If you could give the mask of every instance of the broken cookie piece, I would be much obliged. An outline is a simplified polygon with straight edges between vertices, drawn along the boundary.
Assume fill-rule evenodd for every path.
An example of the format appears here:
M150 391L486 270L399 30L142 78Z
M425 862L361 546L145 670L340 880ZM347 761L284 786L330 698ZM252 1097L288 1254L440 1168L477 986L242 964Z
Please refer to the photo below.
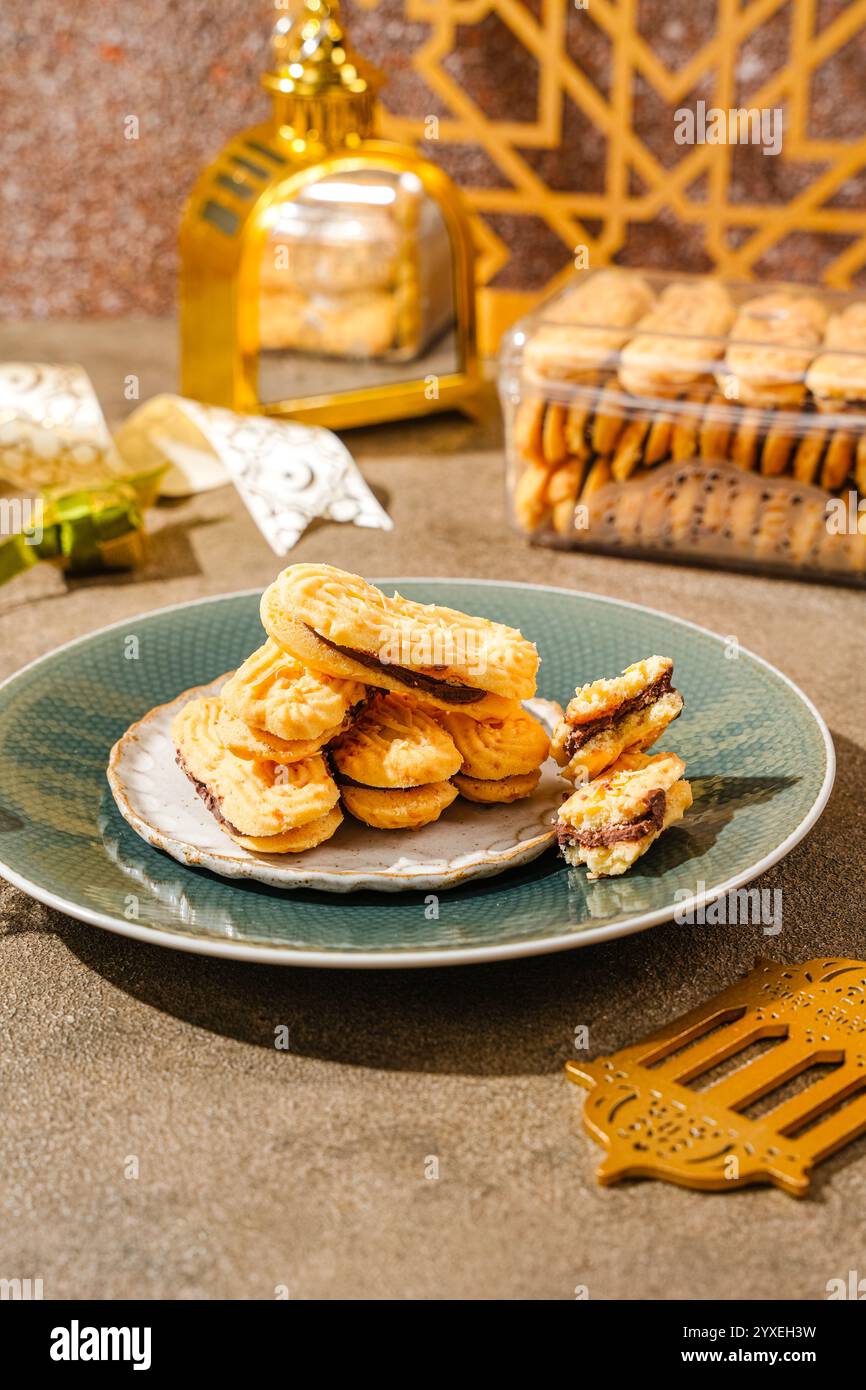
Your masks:
M562 855L570 865L586 865L589 880L622 875L646 852L664 830L681 819L692 803L691 786L684 778L685 763L674 753L661 753L651 756L634 751L625 754L600 776L578 788L558 811L557 836Z
M628 666L619 677L598 680L578 688L553 733L551 750L565 778L575 783L584 782L597 776L629 749L644 750L652 745L683 708L683 696L672 687L673 661L668 657L653 656Z

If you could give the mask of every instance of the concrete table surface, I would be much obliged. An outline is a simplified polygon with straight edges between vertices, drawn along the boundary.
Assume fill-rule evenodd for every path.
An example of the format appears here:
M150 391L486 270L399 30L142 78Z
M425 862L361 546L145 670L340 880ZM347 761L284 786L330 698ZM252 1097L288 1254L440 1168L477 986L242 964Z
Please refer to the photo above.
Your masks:
M757 885L783 891L784 928L772 939L755 927L662 926L623 940L537 959L471 968L405 972L323 972L229 963L142 945L73 921L0 884L2 1092L0 1277L42 1277L46 1298L272 1298L280 1285L294 1298L571 1299L584 1286L592 1298L823 1298L829 1278L866 1275L866 1137L823 1166L802 1203L768 1187L709 1196L650 1181L600 1189L593 1176L600 1155L579 1124L583 1095L563 1078L577 1025L589 1025L592 1053L613 1050L703 1000L769 953L792 963L826 952L865 956L866 629L862 592L532 549L507 530L501 489L502 433L494 410L482 425L451 417L353 432L347 441L396 523L390 534L328 524L312 527L289 558L325 560L367 574L465 575L546 582L642 602L731 635L778 666L813 698L834 732L840 768L831 802L813 833ZM269 582L279 566L231 488L155 509L150 559L138 575L68 582L46 565L0 590L0 655L3 675L71 637L152 608ZM114 424L127 412L123 380L136 373L143 398L175 386L175 331L168 321L128 321L15 325L0 335L0 358L84 363ZM291 1029L292 1051L275 1051L274 1028ZM125 1176L134 1155L140 1176Z

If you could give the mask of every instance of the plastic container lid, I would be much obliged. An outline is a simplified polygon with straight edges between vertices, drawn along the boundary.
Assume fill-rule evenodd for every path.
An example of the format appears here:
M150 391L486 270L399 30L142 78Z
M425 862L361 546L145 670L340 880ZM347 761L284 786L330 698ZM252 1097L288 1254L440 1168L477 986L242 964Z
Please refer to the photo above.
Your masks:
M866 296L790 284L758 285L708 277L645 273L616 267L575 274L567 286L506 333L500 355L500 389L512 401L533 390L551 400L580 402L604 388L606 409L633 415L716 412L721 420L773 411L775 424L796 435L843 426L853 431L866 430Z

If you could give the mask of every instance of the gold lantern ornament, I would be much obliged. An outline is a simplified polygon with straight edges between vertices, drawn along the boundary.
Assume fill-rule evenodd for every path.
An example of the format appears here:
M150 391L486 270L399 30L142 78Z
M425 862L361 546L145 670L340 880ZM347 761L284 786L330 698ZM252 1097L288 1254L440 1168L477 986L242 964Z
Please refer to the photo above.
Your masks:
M380 74L348 50L336 0L304 0L276 22L272 39L273 67L261 79L272 100L271 119L234 137L200 176L185 208L180 232L182 389L189 397L242 411L283 416L339 428L457 408L471 412L480 386L475 330L473 247L467 214L458 189L443 171L410 148L373 138Z

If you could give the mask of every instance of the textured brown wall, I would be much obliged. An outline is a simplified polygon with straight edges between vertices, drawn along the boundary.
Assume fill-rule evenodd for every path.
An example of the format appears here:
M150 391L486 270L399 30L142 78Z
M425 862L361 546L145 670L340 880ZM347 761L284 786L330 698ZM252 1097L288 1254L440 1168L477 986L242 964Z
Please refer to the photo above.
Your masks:
M271 0L127 0L124 4L79 0L71 7L48 0L5 0L0 15L0 149L4 171L0 225L0 314L9 317L165 311L173 303L176 269L175 238L181 203L198 170L231 133L263 116L268 107L257 78L266 60ZM566 0L492 0L483 19L456 27L455 46L440 61L442 73L465 88L493 128L493 142L430 143L427 151L466 186L488 191L510 186L497 151L496 122L536 122L540 83L538 63L515 32L515 17L548 22L554 10L566 15L565 52L605 101L613 84L614 43L593 11L579 12ZM416 64L438 10L431 0L345 0L354 44L389 73L386 106L399 117L452 116L445 98L418 75ZM842 42L832 45L808 82L807 136L842 143L863 141L866 115L861 76L866 67L865 13ZM512 139L501 144L554 190L604 194L610 167L607 141L588 114L564 100L561 148L522 148ZM717 5L705 0L607 0L613 17L634 7L636 30L670 72L677 72L714 33ZM856 244L864 228L788 229L750 268L757 275L840 278L835 258L855 246L844 274L866 283ZM494 281L505 288L542 286L569 256L563 241L541 218L496 209L485 213L489 226L510 253ZM733 150L725 203L783 204L808 192L827 166L819 160L765 158L754 147ZM664 207L629 225L614 254L627 263L707 268L704 227ZM782 0L736 51L736 101L745 103L787 63L799 0ZM674 106L637 69L631 83L635 128L648 151L667 169L683 155L672 139ZM823 206L857 212L866 205L866 177L857 165ZM846 15L863 10L859 0L816 0L815 33L819 39ZM713 72L709 67L683 100L713 99ZM124 139L123 118L133 113L140 119L140 140ZM734 248L750 229L725 225L725 242ZM604 232L604 218L582 217L590 238ZM697 206L703 195L700 180L689 196ZM631 194L642 191L633 174Z

